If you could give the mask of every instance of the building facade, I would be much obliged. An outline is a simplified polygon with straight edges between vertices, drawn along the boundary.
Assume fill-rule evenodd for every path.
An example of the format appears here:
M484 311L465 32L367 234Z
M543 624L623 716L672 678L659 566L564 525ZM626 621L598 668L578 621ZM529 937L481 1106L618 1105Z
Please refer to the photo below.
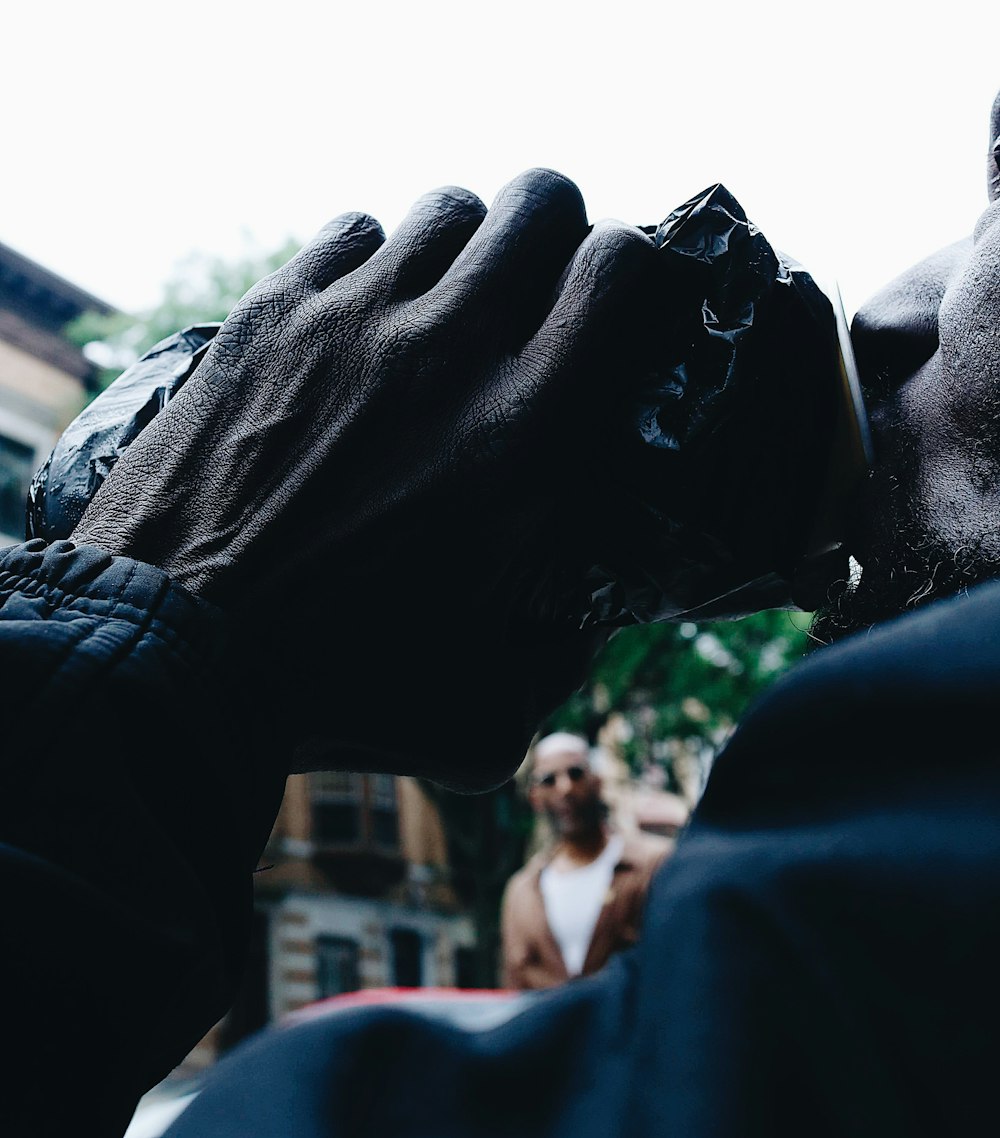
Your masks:
M0 243L0 544L23 540L25 499L30 478L49 452L61 432L82 407L94 385L95 368L65 335L65 326L86 311L112 313L112 307L8 247Z
M366 988L467 987L474 968L475 926L451 887L446 838L438 811L414 780L390 775L323 772L289 777L282 806L255 880L255 922L245 986L232 1012L191 1059L197 1067L252 1032L316 1000Z

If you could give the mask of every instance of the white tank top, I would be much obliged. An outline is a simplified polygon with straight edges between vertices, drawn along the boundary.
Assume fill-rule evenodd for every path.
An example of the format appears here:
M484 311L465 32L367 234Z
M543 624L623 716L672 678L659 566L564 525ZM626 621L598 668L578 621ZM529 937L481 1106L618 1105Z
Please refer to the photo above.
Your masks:
M561 952L568 974L573 977L581 973L597 921L612 882L615 867L619 860L624 846L622 836L611 835L603 851L593 862L578 868L560 871L549 865L542 870L539 881L548 923Z

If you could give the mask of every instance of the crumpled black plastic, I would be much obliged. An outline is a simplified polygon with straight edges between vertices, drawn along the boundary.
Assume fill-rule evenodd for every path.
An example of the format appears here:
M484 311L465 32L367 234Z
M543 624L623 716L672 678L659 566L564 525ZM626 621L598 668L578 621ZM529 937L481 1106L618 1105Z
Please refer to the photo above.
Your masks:
M583 595L575 603L582 624L622 625L660 620L735 617L768 608L813 608L823 600L831 583L847 577L847 554L839 542L827 484L841 407L841 378L836 319L831 302L801 267L772 248L725 187L716 184L673 211L654 232L666 272L662 320L652 331L662 349L656 370L634 386L608 444L613 460L604 464L606 490L595 513L604 532L600 552L585 570Z
M830 302L801 267L775 251L724 186L715 185L677 208L654 232L664 265L662 313L651 333L662 350L656 371L627 384L625 398L617 403L583 516L586 533L573 564L541 565L525 592L546 599L534 611L582 627L678 619L730 617L774 607L814 607L834 580L847 576L847 556L832 534L817 531L831 462L838 408L839 363L835 315ZM52 540L68 537L120 455L192 374L219 325L191 327L159 343L72 422L31 484L27 509L27 535Z
M159 342L118 378L71 423L31 482L26 505L26 537L52 541L68 538L125 449L180 389L197 365L221 325L214 323L192 326Z

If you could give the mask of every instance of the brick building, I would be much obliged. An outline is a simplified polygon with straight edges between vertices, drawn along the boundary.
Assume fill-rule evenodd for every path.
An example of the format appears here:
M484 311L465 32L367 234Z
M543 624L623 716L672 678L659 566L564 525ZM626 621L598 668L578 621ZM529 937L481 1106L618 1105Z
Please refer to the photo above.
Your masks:
M388 987L469 986L476 930L451 889L446 838L438 812L413 779L384 775L325 772L289 778L282 806L255 882L255 921L248 974L240 1000L220 1028L221 1036L206 1040L200 1056L192 1057L195 1066L210 1060L217 1046L227 1047L254 1030L314 1000L362 988Z
M31 476L50 451L58 435L81 408L94 384L95 368L65 336L64 326L87 310L110 314L112 307L8 247L0 243L0 545L24 539L24 500Z

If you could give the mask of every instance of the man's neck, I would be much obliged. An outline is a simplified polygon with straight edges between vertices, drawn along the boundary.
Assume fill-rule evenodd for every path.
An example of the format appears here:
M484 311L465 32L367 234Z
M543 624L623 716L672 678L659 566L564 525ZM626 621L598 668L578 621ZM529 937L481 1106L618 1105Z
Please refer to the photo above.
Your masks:
M606 848L610 835L607 827L603 825L593 831L573 837L563 837L557 847L551 863L558 869L569 869L584 866L595 861Z

